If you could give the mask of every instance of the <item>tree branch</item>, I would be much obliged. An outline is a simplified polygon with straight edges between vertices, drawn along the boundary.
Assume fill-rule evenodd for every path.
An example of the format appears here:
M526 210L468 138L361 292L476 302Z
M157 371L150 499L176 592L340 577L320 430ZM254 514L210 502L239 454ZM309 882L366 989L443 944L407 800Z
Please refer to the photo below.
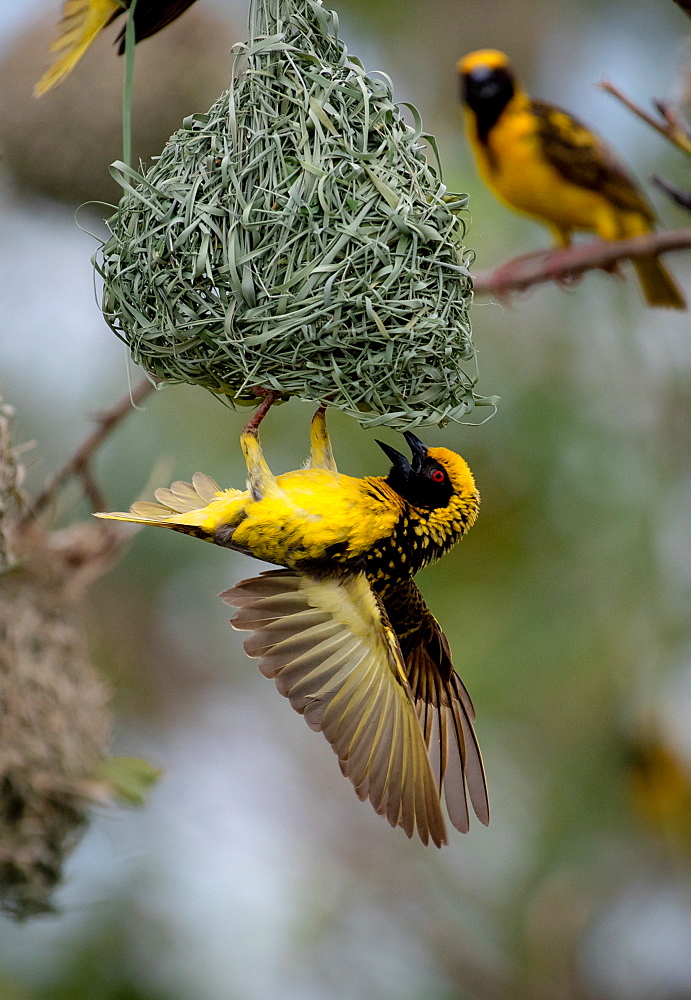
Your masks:
M602 268L611 269L620 261L653 254L657 255L674 250L691 249L691 226L679 229L647 234L620 241L599 241L574 245L565 249L550 250L515 258L491 271L482 271L475 274L473 283L476 295L501 294L506 292L523 290L534 285L552 281L563 281L590 270Z
M641 119L688 155L691 155L691 135L684 127L680 119L674 112L670 106L661 101L656 101L655 105L662 118L658 119L638 105L618 88L608 80L603 80L598 85L601 89L611 94Z
M691 211L691 191L685 192L678 188L665 178L658 175L652 175L651 180L655 184L671 198L675 203L681 207Z
M70 459L38 495L31 505L31 509L25 520L34 519L54 500L66 482L73 477L80 477L92 502L101 502L101 498L89 470L89 464L96 451L104 441L129 412L147 397L154 388L154 384L145 378L117 403L113 408L97 417L97 427L82 443Z

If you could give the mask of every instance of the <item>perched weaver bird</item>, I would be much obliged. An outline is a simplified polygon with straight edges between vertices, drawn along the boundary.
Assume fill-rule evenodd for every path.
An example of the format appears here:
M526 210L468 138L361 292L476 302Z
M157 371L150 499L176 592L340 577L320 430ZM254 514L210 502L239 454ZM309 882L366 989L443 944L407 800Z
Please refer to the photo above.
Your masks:
M256 432L246 432L241 439L249 473L248 490L220 489L211 478L197 473L190 484L179 482L155 492L158 503L134 503L131 513L102 514L98 516L172 528L284 567L242 582L220 596L239 611L231 624L250 633L244 647L313 729L324 733L361 800L368 797L377 812L412 836L415 828L423 842L446 843L446 830L440 802L443 790L451 823L463 833L469 828L466 785L477 817L486 824L489 817L484 771L472 722L475 710L452 664L448 643L412 579L414 573L449 550L476 521L480 499L471 473L463 458L444 448L427 448L415 435L406 433L413 461L379 441L393 464L387 477L354 478L337 472L322 409L312 421L310 458L306 468L274 477L263 456Z
M57 60L36 85L34 89L35 96L40 96L58 84L71 72L98 34L132 6L132 0L64 0L60 34L50 46L50 50L59 54ZM136 43L155 34L176 19L193 4L196 0L137 0L133 15ZM123 54L125 45L125 28L118 35L116 40L119 44L118 53Z
M656 220L650 205L614 152L596 135L567 112L551 104L532 100L519 84L505 53L487 48L469 54L458 62L462 99L466 107L466 129L481 175L489 187L506 205L547 225L559 247L568 246L574 230L591 231L604 240L618 240L650 232ZM657 257L650 255L632 260L648 305L684 309L687 303L668 271Z

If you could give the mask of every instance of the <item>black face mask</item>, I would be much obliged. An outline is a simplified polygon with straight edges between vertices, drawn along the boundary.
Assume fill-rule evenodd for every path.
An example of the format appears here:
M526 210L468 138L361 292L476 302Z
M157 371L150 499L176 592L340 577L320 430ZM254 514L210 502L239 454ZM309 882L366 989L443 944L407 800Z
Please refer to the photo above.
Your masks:
M494 68L480 67L463 75L461 79L461 98L474 113L476 118L479 140L484 143L490 130L496 123L502 112L515 93L514 79L507 68Z
M397 494L414 506L430 509L434 509L447 506L452 495L453 491L447 472L442 465L429 457L427 446L410 431L403 434L412 452L412 461L390 446L380 441L376 441L393 463L386 482Z

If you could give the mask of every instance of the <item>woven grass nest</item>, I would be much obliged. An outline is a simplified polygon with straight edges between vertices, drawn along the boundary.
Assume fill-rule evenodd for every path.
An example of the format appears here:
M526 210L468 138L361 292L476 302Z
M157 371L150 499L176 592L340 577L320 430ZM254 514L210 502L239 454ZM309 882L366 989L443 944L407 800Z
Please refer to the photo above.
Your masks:
M313 0L252 0L249 42L234 47L233 83L206 114L189 117L143 176L120 162L111 168L125 191L95 264L104 279L102 307L106 320L147 372L163 381L195 383L238 402L252 400L254 385L338 407L368 426L386 424L401 428L462 420L475 405L494 402L475 394L476 374L468 311L472 288L468 267L474 255L462 245L467 196L447 193L439 169L426 162L421 142L434 146L411 107L414 126L407 123L393 99L391 81L381 74L368 74L339 39L337 16Z

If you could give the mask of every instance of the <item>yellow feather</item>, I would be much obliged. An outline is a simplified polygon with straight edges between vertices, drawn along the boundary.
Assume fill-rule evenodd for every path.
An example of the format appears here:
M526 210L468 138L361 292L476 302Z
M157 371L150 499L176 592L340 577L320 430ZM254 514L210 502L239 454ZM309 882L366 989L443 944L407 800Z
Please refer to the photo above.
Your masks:
M60 26L60 33L50 46L51 52L65 52L43 76L34 87L34 96L41 96L58 84L69 74L96 37L110 21L126 5L115 0L66 0L63 9L63 19Z
M458 64L465 92L467 134L483 181L506 206L549 227L558 246L567 246L574 231L592 232L603 240L620 240L653 231L655 221L651 206L611 149L589 129L559 107L532 100L517 81L507 57L497 50L479 50L464 57ZM684 297L663 265L653 257L634 264L648 305L685 309Z

